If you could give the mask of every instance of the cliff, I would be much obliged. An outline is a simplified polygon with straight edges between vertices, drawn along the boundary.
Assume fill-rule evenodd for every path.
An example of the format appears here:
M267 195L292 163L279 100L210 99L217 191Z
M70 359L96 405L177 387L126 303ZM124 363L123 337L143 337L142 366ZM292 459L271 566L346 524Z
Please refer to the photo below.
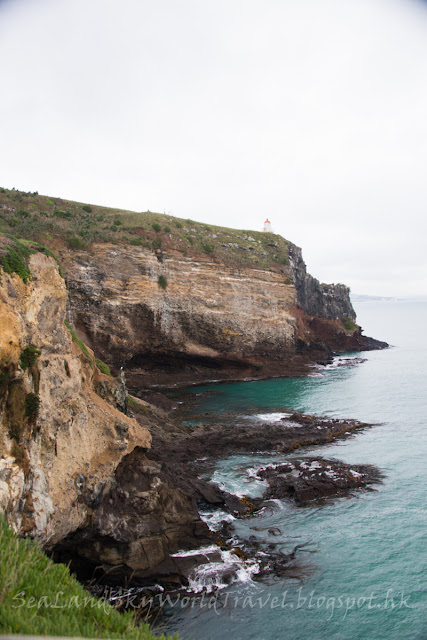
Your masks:
M1 393L0 436L2 457L0 461L0 505L16 531L29 534L43 544L55 542L82 524L99 498L113 482L114 472L122 458L137 446L148 449L151 438L148 431L101 398L94 390L96 377L102 377L93 367L91 358L86 356L72 340L69 331L64 324L67 294L55 260L37 252L29 258L32 281L26 285L17 275L2 274L0 286L0 360L2 382Z
M67 297L65 284L53 259L38 252L29 257L31 281L25 284L19 276L2 273L0 287L0 352L1 356L0 437L1 448L0 471L0 509L18 534L31 536L44 546L51 547L78 529L91 528L100 521L100 506L105 496L115 492L123 474L123 463L131 453L137 451L139 477L138 514L141 519L138 532L132 531L132 543L139 539L139 552L133 548L129 554L138 557L138 567L142 566L140 556L144 554L146 569L167 557L170 544L176 551L179 540L191 538L193 530L201 525L196 508L185 495L159 480L158 470L144 455L150 447L153 417L148 408L141 424L121 411L108 400L121 407L126 392L122 382L101 374L90 351L76 343L64 323ZM104 535L120 532L122 542L127 535L114 519L103 517Z
M307 273L306 266L302 256L302 252L300 248L290 243L288 251L293 284L295 288L298 306L309 315L329 319L340 319L347 318L354 322L356 319L356 315L350 300L350 291L348 287L342 284L322 284L316 279Z
M142 247L94 243L89 250L79 251L59 250L69 292L68 317L80 337L117 370L124 368L134 388L159 384L167 385L213 379L260 377L271 375L301 375L307 363L328 360L332 351L358 350L380 346L363 337L354 322L356 316L350 301L348 288L343 285L322 285L306 272L300 249L288 242L288 265L277 268L235 264L203 255L184 256L174 249L159 254Z
M143 397L149 386L186 384L208 380L305 374L307 364L328 360L334 351L386 347L361 335L345 285L323 285L308 274L299 248L277 235L212 227L148 212L136 214L28 194L0 191L0 405L0 507L17 533L31 536L66 559L70 549L87 563L90 559L110 570L144 578L156 567L170 573L169 554L183 545L196 546L209 535L199 516L195 500L202 498L220 505L226 498L193 478L177 482L161 454L162 446L178 431L163 411L134 399L130 418L123 372L135 394ZM99 358L107 362L119 378L109 377ZM151 437L157 441L155 453L150 452Z

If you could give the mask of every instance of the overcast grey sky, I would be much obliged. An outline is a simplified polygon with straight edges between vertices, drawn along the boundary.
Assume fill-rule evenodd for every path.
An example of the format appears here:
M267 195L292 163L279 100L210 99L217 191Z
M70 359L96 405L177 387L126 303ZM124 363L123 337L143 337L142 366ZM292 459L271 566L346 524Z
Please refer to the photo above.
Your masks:
M426 208L427 204L427 3L418 0L109 0L0 0L0 185L83 201L139 211L148 209L239 228L260 229L267 215L275 231L301 246L310 272L324 282L345 282L357 293L388 295L427 294Z

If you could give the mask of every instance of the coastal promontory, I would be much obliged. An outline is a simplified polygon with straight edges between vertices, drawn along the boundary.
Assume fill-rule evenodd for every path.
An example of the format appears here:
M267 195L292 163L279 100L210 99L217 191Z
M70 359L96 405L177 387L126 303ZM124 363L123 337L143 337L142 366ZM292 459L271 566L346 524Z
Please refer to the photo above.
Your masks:
M167 463L174 455L172 443L194 442L173 415L177 404L158 391L203 382L306 375L310 365L328 362L336 353L382 348L388 345L362 335L345 284L323 284L308 274L299 248L277 234L223 228L149 212L136 213L41 196L36 193L0 190L0 508L17 534L31 537L63 559L79 556L83 563L94 559L107 569L120 568L120 575L137 573L142 578L161 570L171 577L171 554L182 547L197 547L211 537L197 510L197 499L235 506L231 498L191 474L175 480L180 468ZM332 426L331 437L340 437L341 432Z

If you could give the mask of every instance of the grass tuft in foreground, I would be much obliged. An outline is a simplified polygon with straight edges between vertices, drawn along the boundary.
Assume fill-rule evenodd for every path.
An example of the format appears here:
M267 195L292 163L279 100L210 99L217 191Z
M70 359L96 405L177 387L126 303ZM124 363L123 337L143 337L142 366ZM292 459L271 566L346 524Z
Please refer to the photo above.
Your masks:
M106 602L91 596L70 573L66 565L54 564L33 542L18 539L8 526L3 517L0 517L0 629L0 633L81 637L90 638L111 638L133 640L167 640L171 636L155 636L151 634L147 625L136 626L133 612L121 614Z

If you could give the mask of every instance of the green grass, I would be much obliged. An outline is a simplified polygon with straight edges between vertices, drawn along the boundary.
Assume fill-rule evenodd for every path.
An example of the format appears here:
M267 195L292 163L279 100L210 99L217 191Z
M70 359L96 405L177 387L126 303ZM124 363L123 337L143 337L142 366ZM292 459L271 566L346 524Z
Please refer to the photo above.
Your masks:
M33 251L23 244L17 241L13 246L4 247L5 255L0 256L0 263L6 273L11 275L16 273L23 281L24 283L28 283L31 279L31 273L28 264L28 259Z
M86 346L81 339L78 338L75 332L71 327L67 321L63 321L66 327L69 331L71 335L72 339L79 347L84 354L90 359L90 355L88 350Z
M1 515L0 523L0 632L6 634L18 634L83 637L88 638L111 638L133 640L166 640L167 636L152 636L147 625L143 624L137 627L132 612L121 614L104 601L91 596L70 573L65 565L55 564L31 541L17 539Z
M37 360L37 358L41 355L41 351L34 346L35 345L30 344L21 351L20 358L20 365L24 372L28 367L29 367L35 364Z
M113 377L110 370L109 366L101 360L97 358L96 357L95 362L95 363L100 372L108 376Z
M145 405L142 405L135 400L132 396L128 395L128 405L131 409L137 413L145 412L147 410L146 409Z
M347 317L343 317L341 321L344 327L347 331L355 331L358 327L358 326L354 321Z
M16 274L27 284L32 278L29 266L29 259L31 255L37 252L43 252L46 256L54 258L57 263L59 274L63 277L59 260L53 251L48 247L35 241L35 240L17 236L15 231L14 235L10 234L0 235L0 265L3 269L3 271L11 275Z
M171 250L180 252L184 256L211 260L237 267L245 266L280 271L289 276L288 253L288 242L279 235L255 231L234 229L200 223L196 221L148 211L134 212L81 203L13 190L0 191L0 229L7 233L34 240L55 250L59 240L72 250L89 250L93 243L111 243L132 246L151 251L161 250L167 253ZM260 225L267 212L263 211L260 215Z

